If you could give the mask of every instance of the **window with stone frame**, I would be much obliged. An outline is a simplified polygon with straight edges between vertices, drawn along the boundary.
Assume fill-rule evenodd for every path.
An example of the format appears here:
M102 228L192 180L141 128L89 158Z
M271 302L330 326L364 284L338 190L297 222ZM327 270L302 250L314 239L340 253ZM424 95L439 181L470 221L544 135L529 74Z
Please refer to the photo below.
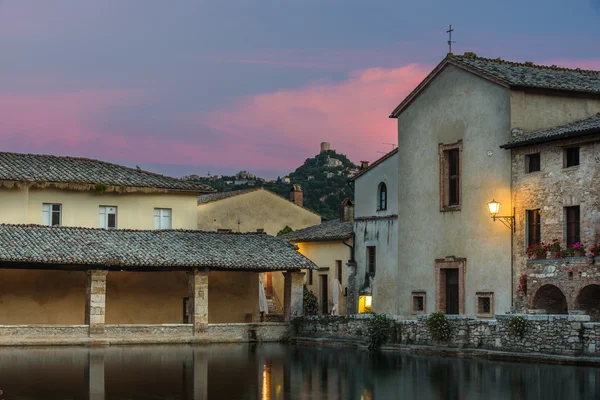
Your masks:
M372 277L374 277L376 272L376 246L367 246L367 274Z
M564 168L567 168L576 166L580 165L580 148L578 147L569 147L564 149L564 158L563 156L564 162Z
M458 211L461 209L462 197L462 181L461 177L462 171L462 140L452 144L439 144L440 181L440 212L451 211Z
M493 300L493 292L476 292L476 299L477 302L476 307L476 314L478 317L482 317L486 318L493 317L494 313Z
M566 243L568 247L576 243L581 241L580 236L580 206L573 206L569 207L565 207L566 234Z
M532 210L526 210L526 236L527 240L526 244L526 248L534 244L541 243L541 209L534 209Z
M387 188L386 184L382 182L382 183L379 184L378 191L378 204L377 211L380 211L387 210Z
M412 293L411 300L411 304L412 314L425 314L426 312L426 292L422 291L415 291Z
M541 170L541 162L540 153L536 153L532 154L526 155L526 172L529 173L536 172Z

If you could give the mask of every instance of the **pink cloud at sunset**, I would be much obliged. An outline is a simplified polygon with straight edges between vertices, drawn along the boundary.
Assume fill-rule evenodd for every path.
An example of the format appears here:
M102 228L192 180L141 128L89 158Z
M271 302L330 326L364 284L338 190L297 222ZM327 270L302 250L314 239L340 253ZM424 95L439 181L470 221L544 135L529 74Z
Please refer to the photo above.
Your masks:
M430 71L416 63L398 68L371 68L350 73L346 79L338 82L328 81L319 81L294 90L282 90L250 96L241 100L230 108L212 111L198 117L197 121L219 134L228 146L235 148L242 142L252 149L242 161L251 168L291 170L306 158L315 154L321 141L332 142L332 147L346 154L354 161L375 159L379 157L378 151L385 151L391 149L382 142L396 143L396 121L388 118L389 113ZM280 156L275 160L264 160L262 154L276 154Z

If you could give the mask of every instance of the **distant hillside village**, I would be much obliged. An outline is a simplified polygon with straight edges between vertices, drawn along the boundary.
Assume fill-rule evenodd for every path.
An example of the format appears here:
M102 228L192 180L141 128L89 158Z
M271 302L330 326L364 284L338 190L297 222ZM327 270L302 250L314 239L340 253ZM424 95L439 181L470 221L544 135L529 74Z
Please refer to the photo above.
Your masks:
M192 175L186 176L181 179L208 184L219 192L236 191L256 187L261 187L283 196L287 196L293 185L302 185L304 196L304 206L328 219L338 218L339 206L344 199L348 198L353 199L354 194L348 185L348 179L358 172L358 168L346 156L331 149L330 143L324 141L320 146L320 153L314 157L309 158L293 172L283 178L279 177L275 180L266 180L246 171L241 171L234 176L212 175L210 173L206 176Z
M396 326L388 338L403 344L444 345L524 352L600 355L600 72L489 59L467 52L463 55L448 54L408 96L390 105L391 117L397 121L398 146L372 163L355 164L322 142L319 153L287 176L269 182L243 170L235 176L189 176L182 180L86 158L0 152L0 344L196 343L206 341L272 341L297 336L350 337L364 344L370 331ZM392 326L381 316L331 319L326 315L393 314Z

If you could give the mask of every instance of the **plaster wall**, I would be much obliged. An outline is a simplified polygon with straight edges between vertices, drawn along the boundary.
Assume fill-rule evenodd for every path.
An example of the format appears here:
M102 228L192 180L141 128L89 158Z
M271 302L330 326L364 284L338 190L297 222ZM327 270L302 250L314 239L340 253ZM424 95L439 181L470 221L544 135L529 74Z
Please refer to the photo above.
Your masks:
M27 188L15 188L10 189L6 188L0 188L0 199L2 206L0 209L0 223L12 224L27 223L28 221L28 207L25 205L28 204L29 192ZM40 221L41 219L41 209L40 211Z
M396 153L361 176L355 182L355 221L354 225L355 239L355 260L357 264L357 281L359 293L364 291L366 284L367 252L367 246L376 246L376 275L371 281L371 288L367 289L372 295L372 311L379 313L395 313L397 290L396 285L398 277L398 224L397 216L398 208L398 154ZM387 210L378 210L379 194L379 187L380 183L385 183L387 188Z
M274 236L287 225L296 230L319 224L321 220L320 216L264 189L259 189L216 201L197 205L197 229L211 231L219 229L230 229L235 232L255 232L259 229L263 229L268 234Z
M197 205L197 229L201 230L212 231L219 229L230 229L235 232L255 232L259 229L263 229L265 233L274 236L287 225L296 230L320 224L322 220L320 216L264 189L259 189L216 201ZM283 307L283 292L284 280L281 272L271 272L274 297L279 307ZM263 284L268 280L263 273ZM280 308L280 313L284 310Z
M41 270L20 270L0 269L0 324L84 324L85 310L85 292L86 278L84 272L76 271L72 272L52 270L47 271Z
M0 325L31 324L60 324L79 325L84 324L85 310L85 273L80 271L40 270L22 270L0 269ZM183 322L183 299L188 296L188 277L185 271L171 272L109 272L107 276L106 307L106 324L166 324ZM209 275L209 323L247 322L247 314L252 321L258 319L258 274L253 272L233 272L211 271Z
M122 229L142 229L149 230L154 229L154 208L168 208L172 210L172 229L196 229L196 210L197 196L193 194L156 194L134 193L119 194L109 193L100 194L93 192L82 192L54 189L30 189L28 203L28 216L26 220L19 221L19 223L42 224L42 203L55 203L62 204L62 225L95 228L99 228L99 206L117 206L117 228ZM24 204L15 204L16 209L22 209Z
M371 169L356 179L354 183L355 203L354 207L355 218L388 216L397 214L398 206L397 198L398 188L398 152ZM385 182L387 189L388 201L387 210L378 210L379 192L379 185Z
M403 222L398 227L398 244L397 315L411 315L411 291L426 291L427 313L435 311L436 300L435 260L451 256L466 258L465 289L465 314L475 314L476 291L494 292L494 309L497 314L509 311L511 302L511 231L502 224L491 219L486 204L493 199L501 202L501 214L511 214L511 169L510 155L498 147L510 140L510 94L508 90L450 65L428 86L398 118L398 171L400 171L398 182L398 220ZM462 139L461 211L440 212L440 171L438 145L455 143Z
M184 316L183 298L188 297L188 277L186 272L182 271L172 272L109 272L107 279L106 308L106 324L151 324L182 323ZM246 315L250 314L252 319L258 315L258 274L250 272L232 272L210 271L209 276L208 287L209 323L246 322Z
M342 278L341 282L342 288L342 294L339 301L340 310L340 314L345 314L346 310L346 298L343 294L347 288L348 281L346 264L350 257L350 248L339 241L324 241L320 242L312 242L296 243L299 248L299 252L315 263L319 268L319 270L313 270L313 284L308 283L310 271L306 271L305 278L307 289L314 293L319 301L319 314L322 314L321 276L327 276L328 296L329 302L328 307L329 313L333 305L333 293L334 281L337 277L337 273L336 260L341 260L342 264Z
M600 99L596 98L584 98L547 95L516 90L512 90L510 96L510 129L518 128L523 130L526 133L549 128L555 126L565 124L573 120L589 117L594 115L600 112Z

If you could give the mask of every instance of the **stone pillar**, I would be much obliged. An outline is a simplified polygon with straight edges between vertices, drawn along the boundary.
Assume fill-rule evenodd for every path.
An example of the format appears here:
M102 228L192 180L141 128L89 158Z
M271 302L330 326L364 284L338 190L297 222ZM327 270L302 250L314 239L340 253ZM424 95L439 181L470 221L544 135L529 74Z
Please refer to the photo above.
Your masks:
M86 298L85 323L89 325L89 335L104 334L105 315L106 303L106 280L108 271L104 270L86 270Z
M85 373L88 388L89 400L104 400L105 398L104 349L90 349L88 355L88 364L86 374Z
M206 331L208 328L208 269L204 268L195 270L188 272L189 283L188 288L189 321L194 327L194 334Z
M347 287L346 310L346 315L352 315L357 313L358 305L358 293L357 270L357 265L355 261L348 261L347 263L348 283Z
M285 321L290 321L292 318L303 315L303 291L304 277L305 273L300 271L296 272L288 271L283 273L284 277L284 315Z

